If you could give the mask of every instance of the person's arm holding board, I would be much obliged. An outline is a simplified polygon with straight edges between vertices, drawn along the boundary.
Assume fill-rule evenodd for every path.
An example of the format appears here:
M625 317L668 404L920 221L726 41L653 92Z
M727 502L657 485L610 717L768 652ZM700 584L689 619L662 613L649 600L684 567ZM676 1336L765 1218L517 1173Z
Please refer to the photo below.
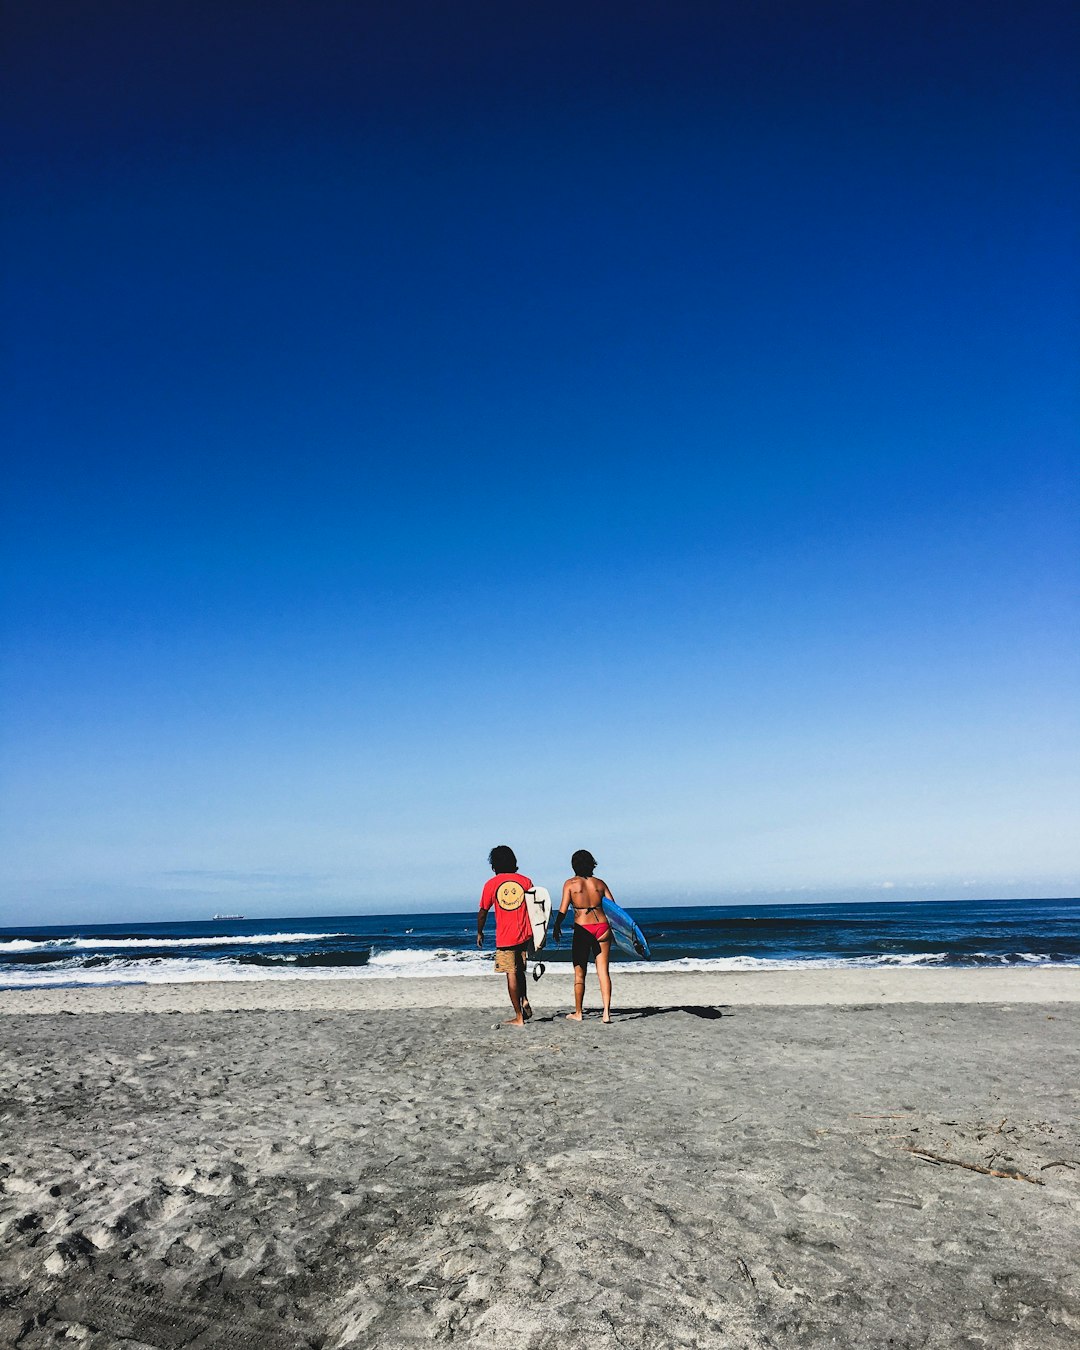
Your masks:
M559 911L555 919L554 928L554 935L557 945L561 940L561 934L562 926L571 903L571 881L567 880L564 884Z

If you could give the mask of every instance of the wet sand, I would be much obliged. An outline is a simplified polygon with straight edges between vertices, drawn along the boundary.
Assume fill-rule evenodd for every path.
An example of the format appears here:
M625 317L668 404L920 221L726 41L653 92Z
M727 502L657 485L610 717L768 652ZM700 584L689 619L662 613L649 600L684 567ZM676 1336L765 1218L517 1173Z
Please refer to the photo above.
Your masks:
M477 979L188 985L0 994L0 1159L0 1345L108 1347L406 1347L434 1342L519 1347L1076 1347L1080 1331L1080 972L898 972L758 976L616 976L616 1022L566 1023L570 981L550 975L532 989L537 1015L524 1032L501 1028L501 980Z

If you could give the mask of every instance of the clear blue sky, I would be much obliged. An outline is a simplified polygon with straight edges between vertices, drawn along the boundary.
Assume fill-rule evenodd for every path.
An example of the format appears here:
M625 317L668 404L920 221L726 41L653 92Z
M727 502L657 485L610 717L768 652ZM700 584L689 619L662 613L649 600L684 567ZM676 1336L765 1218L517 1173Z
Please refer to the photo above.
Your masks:
M1080 486L1077 13L1070 3L523 3L56 3L16 0L7 6L4 345L3 628L0 924L353 911L474 904L491 844L509 841L536 878L557 886L576 847L591 847L617 894L648 904L689 898L1076 894L1080 887Z

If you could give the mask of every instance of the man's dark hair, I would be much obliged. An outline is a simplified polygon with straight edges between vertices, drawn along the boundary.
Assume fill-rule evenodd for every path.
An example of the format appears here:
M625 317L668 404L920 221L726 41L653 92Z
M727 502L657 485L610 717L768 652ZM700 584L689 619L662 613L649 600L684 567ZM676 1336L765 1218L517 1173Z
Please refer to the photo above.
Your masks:
M496 873L516 873L518 865L516 857L512 849L505 845L500 845L493 848L488 856L489 864Z
M571 863L575 876L584 877L591 877L597 865L596 860L588 850L578 850L572 856Z

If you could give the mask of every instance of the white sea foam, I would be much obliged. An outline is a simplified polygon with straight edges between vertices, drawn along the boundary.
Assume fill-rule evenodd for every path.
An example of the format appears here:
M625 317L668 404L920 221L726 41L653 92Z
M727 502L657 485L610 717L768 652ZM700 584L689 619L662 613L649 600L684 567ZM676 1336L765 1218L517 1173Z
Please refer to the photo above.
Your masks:
M949 964L952 959L947 952L933 953L898 953L847 958L834 957L774 958L760 958L744 955L732 957L682 958L666 961L643 961L619 960L613 969L626 972L699 971L707 972L794 971L809 969L884 969L937 967ZM1047 954L1015 953L1007 955L976 953L979 960L988 964L995 962L1004 965L1014 965L1021 961L1033 964L1052 965L1056 968L1080 968L1080 961L1053 961ZM975 969L981 968L968 962L956 962L956 968Z
M87 968L78 958L42 966L16 967L0 974L0 988L36 988L148 983L243 982L274 980L363 980L451 976L472 977L491 973L493 953L458 949L396 949L374 953L367 965L355 967L250 964L226 958L211 959L151 957L123 959ZM612 972L620 973L797 971L811 969L925 968L943 965L948 953L926 953L850 958L759 958L747 956L678 959L667 961L617 960ZM1080 961L1061 962L1033 953L1015 953L1008 957L985 954L986 963L1041 965L1056 968L1080 968ZM548 976L569 977L574 969L568 961L547 962Z
M280 944L323 941L341 937L356 937L352 934L287 932L234 936L217 934L204 937L164 937L121 938L109 939L98 934L90 938L70 937L47 940L14 939L0 942L0 962L6 953L37 951L89 951L167 948L171 949L225 946L266 946Z
M747 955L702 958L686 957L665 961L619 960L613 970L627 972L695 972L716 973L720 972L795 971L809 969L854 969L938 965L944 963L947 953L934 954L917 954L845 958L836 957L774 958L760 958Z
M408 949L383 951L373 950L368 963L368 968L399 967L426 967L432 963L461 963L472 964L492 960L491 953L485 958L479 950L447 949L430 950Z
M491 971L492 954L448 950L439 952L402 950L375 954L367 966L296 966L291 963L266 965L221 958L212 959L155 957L122 959L88 967L78 958L42 966L16 967L0 973L0 988L40 988L76 985L94 986L137 983L244 982L267 980L320 980L385 979L447 975L481 975Z

